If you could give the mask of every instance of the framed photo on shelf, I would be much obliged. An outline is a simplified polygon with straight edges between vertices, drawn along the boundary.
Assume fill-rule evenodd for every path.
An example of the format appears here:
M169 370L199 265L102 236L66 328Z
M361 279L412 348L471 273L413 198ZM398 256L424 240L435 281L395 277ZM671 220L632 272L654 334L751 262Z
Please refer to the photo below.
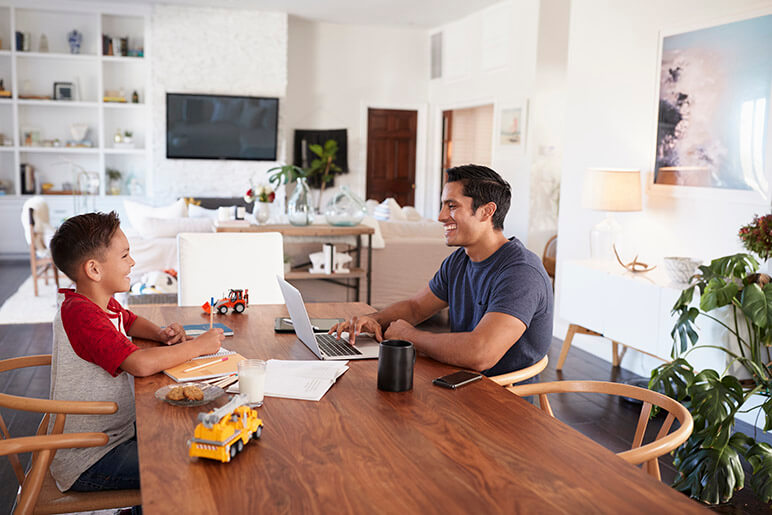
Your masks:
M41 145L41 134L40 129L32 127L26 127L22 129L22 140L21 142L23 146L32 147L37 147Z
M497 111L497 119L496 124L499 128L498 133L498 137L494 143L500 146L519 147L524 147L527 110L527 99L521 103L517 105L500 106Z
M71 101L75 99L75 87L73 83L69 82L54 82L54 100L64 100Z

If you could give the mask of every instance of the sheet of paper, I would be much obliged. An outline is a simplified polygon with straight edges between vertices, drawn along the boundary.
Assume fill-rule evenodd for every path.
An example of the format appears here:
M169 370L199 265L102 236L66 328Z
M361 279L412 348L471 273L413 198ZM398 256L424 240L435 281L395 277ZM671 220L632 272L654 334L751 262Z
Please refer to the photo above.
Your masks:
M319 401L339 377L349 368L346 361L298 361L270 360L267 362L265 392L266 396L307 400ZM227 393L238 393L238 382L227 389Z

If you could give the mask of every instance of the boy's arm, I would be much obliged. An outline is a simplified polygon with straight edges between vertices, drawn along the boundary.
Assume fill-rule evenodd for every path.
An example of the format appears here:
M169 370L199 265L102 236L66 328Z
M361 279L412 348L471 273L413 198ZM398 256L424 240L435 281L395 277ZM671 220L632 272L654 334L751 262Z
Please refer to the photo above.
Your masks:
M185 341L180 344L166 347L162 346L139 349L131 353L120 365L121 369L136 377L143 377L151 375L185 362L201 355L217 353L224 338L223 329L216 328L208 331L197 338ZM139 318L132 327L139 321Z
M149 320L141 316L137 316L136 320L129 328L127 332L128 336L141 338L164 343L170 345L184 341L186 338L183 327L177 323L173 323L163 329Z

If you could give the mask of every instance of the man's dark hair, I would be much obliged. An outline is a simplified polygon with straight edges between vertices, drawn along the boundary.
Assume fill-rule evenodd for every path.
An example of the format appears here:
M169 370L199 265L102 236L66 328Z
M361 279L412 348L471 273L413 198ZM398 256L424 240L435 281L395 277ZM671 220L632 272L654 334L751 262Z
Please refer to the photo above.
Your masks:
M490 202L495 202L497 208L492 218L493 228L499 230L503 230L505 218L510 206L511 198L511 187L501 176L491 169L484 166L469 164L450 168L446 171L448 183L452 182L461 181L463 185L463 195L472 198L472 208L474 213L481 206Z
M108 247L113 236L120 226L120 221L116 211L108 213L90 213L74 216L66 220L57 230L52 238L49 246L54 264L72 280L76 281L77 269L85 260L93 258L102 259Z

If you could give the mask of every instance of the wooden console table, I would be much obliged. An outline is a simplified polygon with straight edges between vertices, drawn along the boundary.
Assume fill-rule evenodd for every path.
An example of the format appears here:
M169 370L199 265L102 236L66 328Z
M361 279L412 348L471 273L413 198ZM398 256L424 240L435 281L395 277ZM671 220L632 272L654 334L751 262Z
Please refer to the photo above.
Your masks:
M279 232L285 237L296 237L324 242L325 238L353 236L357 238L355 266L346 274L325 274L311 273L307 269L293 270L285 275L285 279L302 280L312 279L329 281L356 290L356 301L360 301L360 282L363 277L366 282L366 303L371 304L372 237L374 229L366 225L348 226L315 225L301 226L295 226L287 224L277 224L257 225L252 224L248 225L226 225L217 227L217 232ZM362 245L361 236L367 235L367 266L364 270L361 263ZM354 286L342 281L346 279L356 279Z

